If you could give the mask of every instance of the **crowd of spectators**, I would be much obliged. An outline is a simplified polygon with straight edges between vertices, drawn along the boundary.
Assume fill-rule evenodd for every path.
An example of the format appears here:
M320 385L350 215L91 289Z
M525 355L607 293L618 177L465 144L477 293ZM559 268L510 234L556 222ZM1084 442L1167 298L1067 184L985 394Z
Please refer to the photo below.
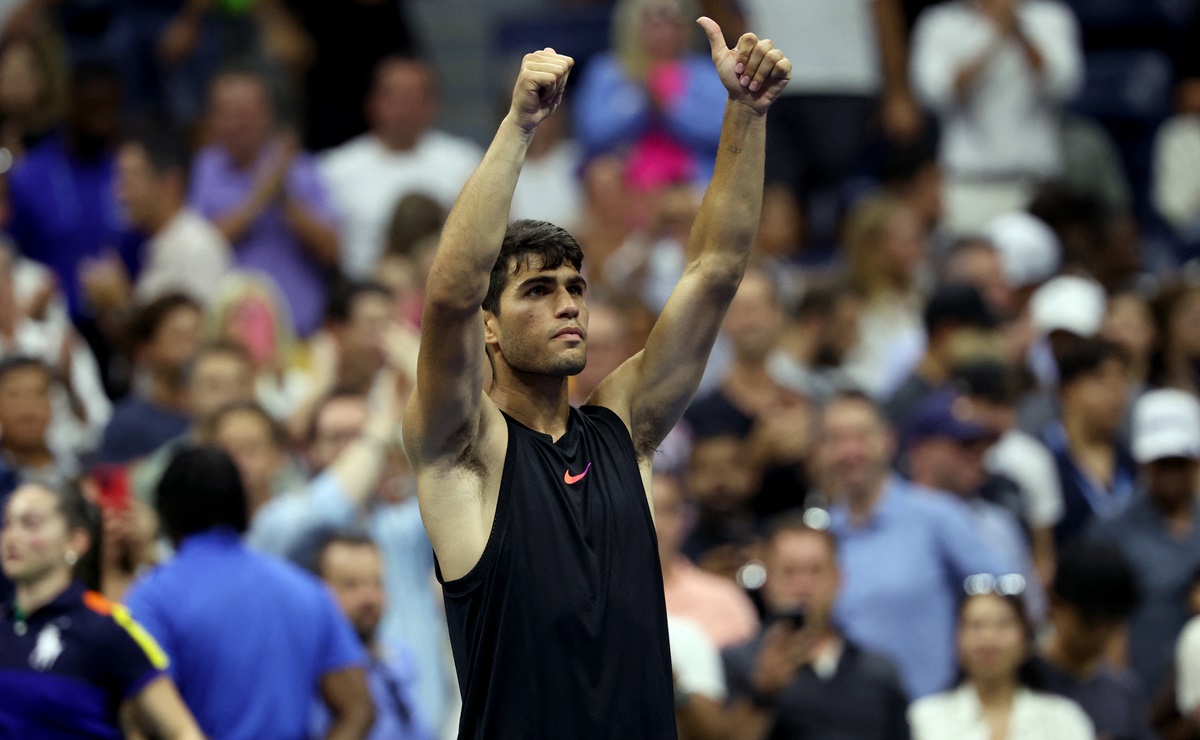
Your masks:
M584 249L590 319L588 369L570 381L573 404L640 348L683 269L686 239L715 160L724 96L692 20L701 12L772 39L794 62L794 77L768 118L767 187L753 261L730 308L695 402L656 456L653 493L682 735L689 738L1200 738L1200 261L1200 35L1200 7L1188 2L1113 0L1101 13L1084 0L616 0L607 51L579 60L561 112L539 129L513 203L513 217L550 220L571 230ZM88 585L128 609L165 651L169 673L201 731L213 737L315 736L372 729L372 738L453 737L458 695L433 559L398 432L414 376L424 280L445 214L483 154L483 145L439 129L440 77L400 0L28 0L0 5L0 499L29 483L57 492L77 484L100 513L90 547ZM19 523L5 502L4 542ZM577 0L547 14L610 3Z

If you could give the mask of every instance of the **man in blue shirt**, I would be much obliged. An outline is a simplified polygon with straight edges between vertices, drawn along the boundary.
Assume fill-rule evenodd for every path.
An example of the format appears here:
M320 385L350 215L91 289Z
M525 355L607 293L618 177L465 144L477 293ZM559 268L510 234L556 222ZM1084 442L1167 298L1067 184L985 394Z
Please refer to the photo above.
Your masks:
M822 482L833 502L830 531L837 535L845 581L834 616L848 638L891 659L899 669L909 696L915 699L947 689L953 680L956 608L966 577L982 573L995 575L1013 573L1016 566L984 545L976 524L963 503L947 495L919 487L890 472L889 465L895 454L895 439L876 404L861 393L844 393L834 398L824 409L817 460Z
M416 684L417 666L408 646L398 642L381 640L377 634L386 601L383 576L383 562L379 548L369 536L350 534L332 534L321 545L315 561L316 572L332 589L339 604L355 629L368 653L367 677L376 710L375 722L368 737L372 740L432 740L433 736L422 708L416 700ZM329 725L328 711L319 705L314 713L313 736L323 736Z
M204 447L185 449L174 457L157 488L157 507L163 527L178 549L175 558L135 583L127 599L131 611L171 657L170 669L184 699L207 736L232 739L273 738L278 740L307 738L311 698L318 692L331 713L330 736L363 737L373 723L373 708L364 672L365 657L358 639L326 589L316 578L289 563L246 549L239 540L248 519L245 494L237 467L225 453Z

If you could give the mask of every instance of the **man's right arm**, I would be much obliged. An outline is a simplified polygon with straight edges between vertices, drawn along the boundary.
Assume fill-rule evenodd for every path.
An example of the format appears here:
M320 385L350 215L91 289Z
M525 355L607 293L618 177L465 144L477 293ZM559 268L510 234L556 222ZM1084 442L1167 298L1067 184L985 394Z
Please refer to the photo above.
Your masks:
M479 436L484 402L484 344L481 308L508 223L512 197L535 127L556 109L573 61L548 49L526 55L514 90L512 106L480 165L470 177L447 218L426 285L416 386L405 416L405 446L417 472L432 464L456 461L471 449Z

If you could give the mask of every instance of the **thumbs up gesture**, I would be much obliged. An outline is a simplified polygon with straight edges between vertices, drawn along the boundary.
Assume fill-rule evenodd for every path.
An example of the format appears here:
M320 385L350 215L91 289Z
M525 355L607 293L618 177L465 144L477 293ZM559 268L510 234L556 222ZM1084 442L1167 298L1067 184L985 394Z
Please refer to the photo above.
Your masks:
M736 48L729 48L718 24L709 18L701 17L697 21L705 32L710 43L713 61L722 82L728 91L731 100L744 104L760 115L764 114L789 81L792 64L768 39L759 39L754 33L746 33L738 40Z

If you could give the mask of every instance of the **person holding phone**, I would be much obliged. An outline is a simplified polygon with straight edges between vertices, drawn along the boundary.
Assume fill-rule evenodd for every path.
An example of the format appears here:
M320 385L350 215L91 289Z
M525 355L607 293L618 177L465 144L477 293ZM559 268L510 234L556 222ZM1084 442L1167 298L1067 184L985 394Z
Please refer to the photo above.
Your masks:
M767 577L761 592L768 615L766 626L753 640L724 652L727 684L736 715L731 725L738 740L770 738L852 737L864 740L906 740L910 737L906 714L908 701L895 668L885 658L863 650L841 635L830 619L840 586L836 538L826 530L813 528L805 520L820 523L820 510L811 510L804 515L784 515L772 527L762 553Z

